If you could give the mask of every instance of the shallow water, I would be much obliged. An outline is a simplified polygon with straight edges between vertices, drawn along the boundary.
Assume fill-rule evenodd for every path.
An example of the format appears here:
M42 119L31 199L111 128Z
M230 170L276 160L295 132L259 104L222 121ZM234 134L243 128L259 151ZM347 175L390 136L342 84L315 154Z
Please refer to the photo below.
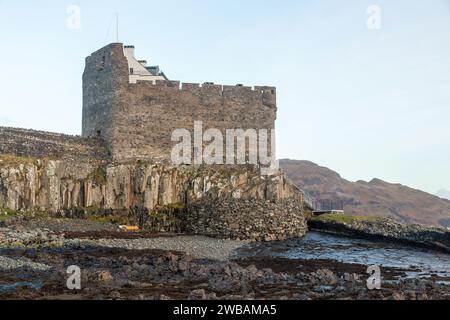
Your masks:
M441 277L450 277L450 255L425 249L417 248L404 245L398 245L388 242L383 242L366 240L354 239L315 232L311 232L303 239L295 242L295 246L286 250L274 250L270 251L270 255L292 259L319 260L335 260L340 262L367 265L377 265L381 267L389 267L408 270L407 274L412 277L428 277L435 274Z
M9 284L0 284L0 293L10 293L15 291L20 288L30 288L34 290L40 290L42 287L42 283L22 282L15 282L17 283Z

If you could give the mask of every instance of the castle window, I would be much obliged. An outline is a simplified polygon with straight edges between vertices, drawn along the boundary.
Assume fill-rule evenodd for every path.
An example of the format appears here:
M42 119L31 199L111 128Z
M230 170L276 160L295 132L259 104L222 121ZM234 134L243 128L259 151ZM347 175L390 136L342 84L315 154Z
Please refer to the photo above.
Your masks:
M101 135L101 130L97 130L97 132L96 132L98 137L102 136Z
M132 68L130 68L130 74L133 75L134 73L134 69Z

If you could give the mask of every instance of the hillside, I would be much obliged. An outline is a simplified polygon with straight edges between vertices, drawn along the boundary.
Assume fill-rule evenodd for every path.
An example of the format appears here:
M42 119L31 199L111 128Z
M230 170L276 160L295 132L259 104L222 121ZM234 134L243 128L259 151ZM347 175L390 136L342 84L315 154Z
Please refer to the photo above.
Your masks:
M393 184L377 179L367 182L363 181L351 182L344 179L337 173L329 169L308 161L281 160L280 165L287 175L296 185L317 198L344 202L346 213L353 215L391 217L401 223L416 223L433 226L450 227L450 201L438 197L400 184Z

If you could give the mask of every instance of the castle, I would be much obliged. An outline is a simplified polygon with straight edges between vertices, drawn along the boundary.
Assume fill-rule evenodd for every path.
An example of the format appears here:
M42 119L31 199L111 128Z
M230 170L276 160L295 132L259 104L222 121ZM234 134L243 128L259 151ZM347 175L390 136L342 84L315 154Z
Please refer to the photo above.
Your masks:
M86 137L101 137L105 143L113 161L118 162L147 159L160 160L170 159L171 150L174 144L171 140L172 131L182 128L193 131L194 121L202 121L204 130L211 128L218 129L224 133L229 129L259 129L274 130L276 116L276 88L270 87L223 86L205 82L203 85L171 81L156 67L148 67L146 61L135 59L133 46L124 46L120 43L111 43L86 58L86 65L83 77L83 102L82 135Z
M280 240L304 235L307 229L303 213L304 202L303 193L278 170L262 176L262 166L206 165L179 165L170 160L174 144L172 133L178 129L196 133L196 123L201 122L204 130L213 129L223 135L231 129L240 129L240 132L273 130L276 118L276 89L272 87L221 86L210 83L188 84L170 80L157 68L134 58L134 47L113 43L95 52L87 58L83 79L82 137L15 128L0 127L0 207L23 212L45 211L58 216L75 217L94 215L113 215L126 216L134 223L139 223L143 228L159 232L169 231L184 232L230 238L257 240ZM268 145L273 152L273 137L266 137L272 140Z

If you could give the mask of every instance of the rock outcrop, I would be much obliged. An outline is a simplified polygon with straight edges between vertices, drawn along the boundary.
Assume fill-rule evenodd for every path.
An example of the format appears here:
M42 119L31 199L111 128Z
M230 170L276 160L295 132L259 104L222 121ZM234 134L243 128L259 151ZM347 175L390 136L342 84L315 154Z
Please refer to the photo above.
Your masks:
M139 208L152 217L167 209L175 213L183 231L222 237L258 240L272 240L303 236L306 231L306 223L303 216L302 205L302 194L295 186L289 183L281 173L271 176L261 176L257 167L247 166L177 167L166 165L141 162L130 164L118 164L100 165L87 162L9 157L0 157L0 207L18 211L28 211L39 210L62 214L66 214L76 210L91 214L100 214L105 211L124 210Z
M326 215L309 219L308 224L310 229L323 232L351 237L369 239L389 240L398 243L402 243L439 250L445 252L450 253L450 233L442 229L422 226L423 225L412 224L406 225L398 223L391 219L387 218L372 217L368 218L332 215Z

